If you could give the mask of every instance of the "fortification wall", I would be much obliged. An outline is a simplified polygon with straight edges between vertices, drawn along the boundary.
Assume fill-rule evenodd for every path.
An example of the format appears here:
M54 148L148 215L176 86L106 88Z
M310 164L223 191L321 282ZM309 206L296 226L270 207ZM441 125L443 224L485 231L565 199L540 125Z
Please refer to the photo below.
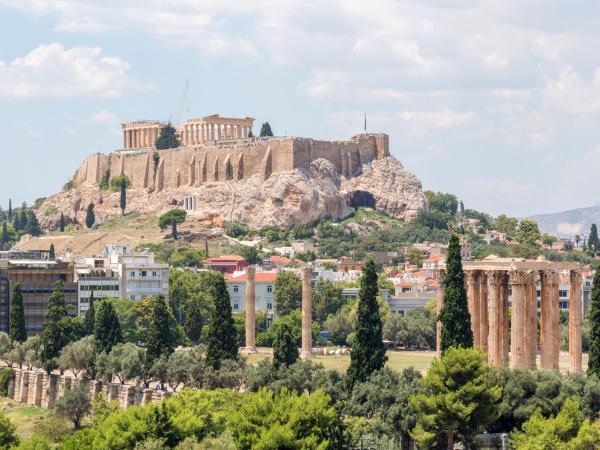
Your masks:
M105 392L109 401L117 401L121 407L125 408L130 406L162 401L162 400L172 394L169 392L140 387L135 385L114 383L106 383L96 380L84 380L64 375L48 374L41 370L30 370L13 368L15 378L9 382L8 397L25 404L52 409L57 399L79 384L85 384L90 393L90 397L94 398L97 393Z
M105 173L110 171L110 176L126 175L132 182L133 187L151 189L155 191L183 186L196 186L208 182L236 180L258 175L265 181L272 173L295 169L311 159L324 158L330 161L340 173L348 177L353 175L362 164L389 156L389 143L388 136L383 134L363 134L355 136L350 141L322 141L300 138L249 139L245 140L221 141L215 144L156 151L126 151L108 154L96 154L87 158L77 171L73 179L76 187L85 183L98 184Z

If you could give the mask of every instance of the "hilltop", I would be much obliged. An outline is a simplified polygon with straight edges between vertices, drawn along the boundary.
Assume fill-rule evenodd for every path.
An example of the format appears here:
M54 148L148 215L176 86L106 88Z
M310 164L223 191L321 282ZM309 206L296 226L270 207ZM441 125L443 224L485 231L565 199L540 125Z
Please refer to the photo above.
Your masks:
M594 206L590 207L580 208L554 213L534 215L529 218L536 220L541 231L555 235L562 236L572 236L576 234L588 234L592 223L600 224L600 206Z

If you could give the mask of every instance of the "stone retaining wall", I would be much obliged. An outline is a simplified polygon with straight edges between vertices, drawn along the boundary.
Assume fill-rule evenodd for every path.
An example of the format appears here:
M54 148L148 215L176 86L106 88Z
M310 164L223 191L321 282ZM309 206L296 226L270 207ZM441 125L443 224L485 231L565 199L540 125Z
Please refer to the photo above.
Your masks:
M24 404L47 408L53 408L57 399L81 383L85 383L88 387L91 399L101 392L106 393L109 401L117 401L123 409L133 405L145 404L153 402L158 403L172 394L171 392L151 389L129 384L111 383L105 383L98 380L84 380L69 376L54 374L48 375L44 370L30 370L13 368L15 376L9 383L8 390L8 397Z

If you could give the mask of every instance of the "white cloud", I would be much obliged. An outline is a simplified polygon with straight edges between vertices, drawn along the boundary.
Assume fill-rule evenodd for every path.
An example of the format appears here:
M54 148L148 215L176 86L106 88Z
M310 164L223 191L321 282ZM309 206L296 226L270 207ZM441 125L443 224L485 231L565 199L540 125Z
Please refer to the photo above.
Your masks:
M39 45L26 55L7 62L0 60L0 97L9 98L57 98L81 96L88 96L112 98L119 97L130 93L151 89L152 85L135 82L128 74L130 68L128 63L117 57L103 56L101 47L75 47L68 49L57 43Z
M87 122L93 124L113 124L118 122L119 120L118 116L114 113L110 111L106 110L100 110L95 113L89 118Z
M585 114L594 114L600 112L600 67L594 71L592 79L588 82L583 79L576 73L572 67L568 66L562 69L557 79L547 81L544 91L544 97L546 101L554 107L563 112L570 114L580 115Z
M488 69L495 70L504 70L508 66L510 61L508 57L497 52L492 52L483 56L483 63Z

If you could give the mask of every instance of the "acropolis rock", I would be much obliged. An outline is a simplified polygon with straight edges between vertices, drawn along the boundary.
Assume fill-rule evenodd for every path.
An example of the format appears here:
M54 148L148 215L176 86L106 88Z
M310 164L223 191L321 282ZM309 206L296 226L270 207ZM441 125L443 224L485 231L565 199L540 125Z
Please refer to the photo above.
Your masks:
M39 209L38 217L42 226L52 229L57 228L61 212L68 223L84 224L87 205L93 202L97 224L122 214L119 207L119 193L99 189L101 177L126 175L132 183L127 192L127 211L158 214L175 207L186 208L190 219L215 225L236 221L255 229L311 224L328 215L334 218L343 218L359 206L373 207L399 219L413 220L419 211L427 207L420 181L389 154L388 136L384 134L360 134L347 141L321 141L297 138L245 138L205 142L169 150L141 149L127 149L108 154L94 154L87 158L72 177L73 188L48 198Z

